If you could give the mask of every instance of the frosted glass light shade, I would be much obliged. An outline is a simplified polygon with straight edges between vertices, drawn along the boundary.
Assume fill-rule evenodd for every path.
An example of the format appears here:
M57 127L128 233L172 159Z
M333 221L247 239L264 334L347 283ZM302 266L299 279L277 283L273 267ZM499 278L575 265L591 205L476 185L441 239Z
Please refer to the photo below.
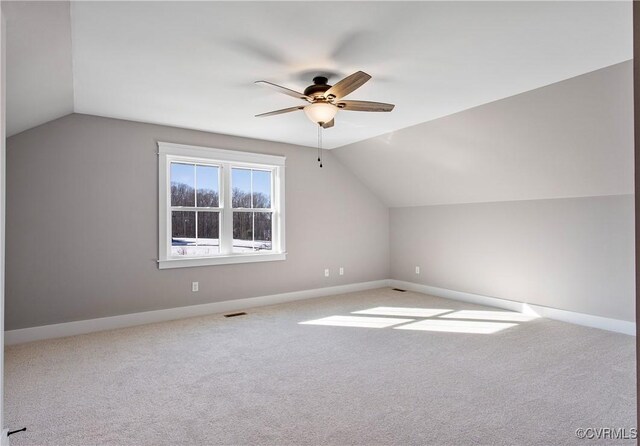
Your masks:
M331 104L324 102L317 102L304 107L304 111L307 117L313 122L317 124L322 124L327 123L333 119L338 111L337 107Z

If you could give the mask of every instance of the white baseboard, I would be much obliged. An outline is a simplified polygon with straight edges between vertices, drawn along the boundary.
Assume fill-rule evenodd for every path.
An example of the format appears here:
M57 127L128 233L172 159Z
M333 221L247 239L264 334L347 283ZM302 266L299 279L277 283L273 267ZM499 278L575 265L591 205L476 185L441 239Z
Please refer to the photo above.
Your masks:
M634 336L636 335L636 324L633 322L597 316L581 313L503 299L456 291L409 282L391 279L390 286L444 298L510 310L523 313L589 327L602 329Z
M233 300L107 317L6 331L4 339L6 345L13 345L40 340L56 338L185 318L242 310L257 307L313 298L386 287L396 287L435 296L482 305L500 308L590 327L631 335L636 335L636 324L632 322L580 313L531 304L451 290L414 283L390 279L358 283L291 292L272 295Z
M212 314L222 313L312 298L386 287L390 286L388 280L373 281L291 292L272 295L233 300L136 313L86 320L20 329L5 331L5 345L12 345L40 340L63 337L159 322Z

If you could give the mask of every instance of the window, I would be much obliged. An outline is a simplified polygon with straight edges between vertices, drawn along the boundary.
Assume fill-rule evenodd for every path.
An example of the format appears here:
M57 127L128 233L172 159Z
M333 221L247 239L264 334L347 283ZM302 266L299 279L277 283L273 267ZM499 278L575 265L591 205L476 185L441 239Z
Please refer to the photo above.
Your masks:
M170 164L170 196L171 218L171 257L182 257L210 256L219 254L220 224L219 189L219 166L200 163L172 162Z
M233 252L249 252L261 250L272 251L272 225L271 190L272 186L271 171L247 168L231 167L232 204L233 212Z
M284 247L284 157L189 146L159 142L159 268L168 268L277 260L284 260L286 255Z

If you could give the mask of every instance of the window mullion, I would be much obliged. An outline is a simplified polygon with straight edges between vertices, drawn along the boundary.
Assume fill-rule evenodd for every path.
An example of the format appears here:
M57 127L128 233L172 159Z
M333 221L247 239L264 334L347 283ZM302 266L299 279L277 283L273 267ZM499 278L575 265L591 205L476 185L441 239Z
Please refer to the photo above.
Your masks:
M195 211L194 215L195 215L195 238L195 246L199 246L198 226L198 211Z
M170 210L173 211L193 212L197 211L208 212L217 212L221 210L221 208L217 207L201 207L177 206L170 206Z
M233 245L233 213L232 208L231 171L230 164L224 162L221 166L222 171L220 176L222 184L220 185L223 200L220 204L221 210L221 227L220 246L221 254L227 255L232 253Z

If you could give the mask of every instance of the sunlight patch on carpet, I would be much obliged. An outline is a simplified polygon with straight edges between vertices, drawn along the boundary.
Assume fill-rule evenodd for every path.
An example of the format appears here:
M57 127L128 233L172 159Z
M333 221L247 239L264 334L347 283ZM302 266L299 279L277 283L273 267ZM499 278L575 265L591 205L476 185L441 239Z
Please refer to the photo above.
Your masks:
M298 324L309 325L344 326L347 327L375 328L384 328L403 323L412 322L414 319L384 318L353 316L345 316L335 315L319 319L302 322Z
M461 310L439 317L446 318L461 319L484 320L507 321L526 322L537 318L538 316L508 311L490 311L468 310Z
M365 314L391 316L399 316L423 318L431 317L454 311L450 309L417 308L401 307L376 307L369 309L351 312L354 314Z
M514 323L494 322L461 321L457 320L437 320L425 320L396 327L393 329L404 330L431 331L457 333L480 334L492 334L514 326L519 325Z

